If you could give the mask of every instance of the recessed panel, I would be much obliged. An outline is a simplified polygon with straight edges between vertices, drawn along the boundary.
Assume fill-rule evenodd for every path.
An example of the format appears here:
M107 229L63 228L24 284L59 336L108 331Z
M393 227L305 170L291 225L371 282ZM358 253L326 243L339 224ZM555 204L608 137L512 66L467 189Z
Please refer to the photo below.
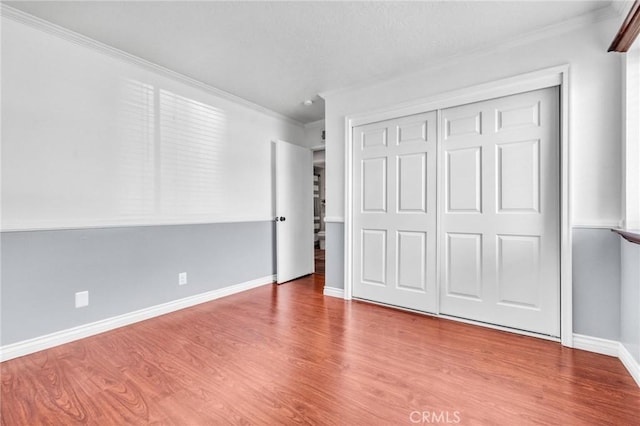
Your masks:
M539 297L540 284L539 279L540 256L539 251L540 242L538 236L513 236L497 235L497 243L498 279L500 302L504 304L517 305L523 307L537 308L540 302Z
M407 123L398 125L398 144L410 142L427 142L427 128L428 124L425 120L412 123Z
M375 147L382 147L387 146L388 135L388 131L386 127L381 127L383 128L370 129L362 132L362 139L361 144L363 149Z
M482 135L482 113L478 111L478 113L468 116L453 118L445 118L444 125L445 140L453 137L473 135Z
M419 153L415 154L398 156L397 169L397 191L398 203L397 201L398 212L426 212L426 187L427 189L426 181L427 153Z
M378 230L362 229L362 242L361 275L363 283L386 286L386 230Z
M458 296L480 300L482 287L482 234L447 233L446 240L446 286L448 295Z
M385 212L387 209L387 170L386 157L381 158L377 158L362 160L362 173L361 186L362 212Z
M496 132L506 129L540 125L540 105L538 101L533 104L525 105L507 109L496 109Z
M497 190L498 212L539 212L540 184L539 140L534 140L497 145L497 159L496 163L498 180Z
M397 263L396 267L397 275L397 287L399 288L424 292L426 285L426 232L399 231L397 234Z
M457 212L464 213L481 213L481 207L482 192L481 185L481 160L482 151L481 146L457 150L451 150L446 152L446 173L445 194L447 211L453 213Z

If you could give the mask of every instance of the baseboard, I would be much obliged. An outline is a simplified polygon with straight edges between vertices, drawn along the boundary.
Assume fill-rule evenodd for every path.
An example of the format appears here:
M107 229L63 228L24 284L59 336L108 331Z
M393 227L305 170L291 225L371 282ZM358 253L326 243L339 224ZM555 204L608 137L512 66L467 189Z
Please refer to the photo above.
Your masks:
M579 349L610 356L619 357L620 342L616 341L594 337L578 334L574 334L573 339L574 349Z
M574 334L574 348L611 356L618 357L627 370L640 388L640 363L636 361L623 344L617 341L576 334Z
M223 288L169 302L121 315L68 329L31 339L7 345L0 347L0 362L26 355L91 336L121 327L169 313L200 304L269 284L275 281L276 276L272 275L233 285Z
M332 287L325 286L323 292L324 295L327 296L339 298L344 299L344 289Z
M620 349L619 358L634 379L640 388L640 363L634 359L632 355L622 343L620 343Z

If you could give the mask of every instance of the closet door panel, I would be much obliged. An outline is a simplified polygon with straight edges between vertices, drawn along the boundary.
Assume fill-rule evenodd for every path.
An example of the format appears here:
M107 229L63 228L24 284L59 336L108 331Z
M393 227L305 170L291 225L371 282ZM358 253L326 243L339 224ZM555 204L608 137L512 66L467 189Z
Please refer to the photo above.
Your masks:
M354 195L353 206L354 278L353 295L357 298L428 312L437 312L436 256L437 243L436 234L436 122L437 116L435 112L431 112L372 124L354 128L353 158Z
M441 250L445 254L440 262L443 278L440 295L440 313L557 337L560 331L560 279L559 258L560 248L559 163L559 91L554 87L447 109L441 112L443 130L441 162L444 170L443 204L441 210L441 229L444 235Z

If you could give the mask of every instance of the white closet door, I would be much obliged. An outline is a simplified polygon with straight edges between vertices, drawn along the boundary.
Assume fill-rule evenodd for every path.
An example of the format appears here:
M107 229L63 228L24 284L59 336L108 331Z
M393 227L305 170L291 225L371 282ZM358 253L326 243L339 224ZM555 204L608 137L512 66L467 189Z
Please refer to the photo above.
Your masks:
M437 116L435 112L431 112L362 126L354 128L353 161L354 194L353 199L354 282L353 291L354 297L427 312L436 312L437 305L436 260L436 126Z
M441 158L442 182L440 266L441 270L440 313L553 336L560 334L559 306L560 284L559 261L560 257L559 168L559 88L550 88L443 110L441 114Z

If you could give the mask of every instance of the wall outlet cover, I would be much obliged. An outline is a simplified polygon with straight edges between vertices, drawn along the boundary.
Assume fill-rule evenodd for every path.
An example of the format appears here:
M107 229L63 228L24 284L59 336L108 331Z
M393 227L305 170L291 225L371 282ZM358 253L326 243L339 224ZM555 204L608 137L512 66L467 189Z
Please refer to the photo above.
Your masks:
M89 292L87 291L81 291L83 292L79 292L75 293L75 307L78 308L85 307L89 305Z
M187 273L185 272L179 273L179 277L178 275L179 281L179 285L186 285L187 283Z

